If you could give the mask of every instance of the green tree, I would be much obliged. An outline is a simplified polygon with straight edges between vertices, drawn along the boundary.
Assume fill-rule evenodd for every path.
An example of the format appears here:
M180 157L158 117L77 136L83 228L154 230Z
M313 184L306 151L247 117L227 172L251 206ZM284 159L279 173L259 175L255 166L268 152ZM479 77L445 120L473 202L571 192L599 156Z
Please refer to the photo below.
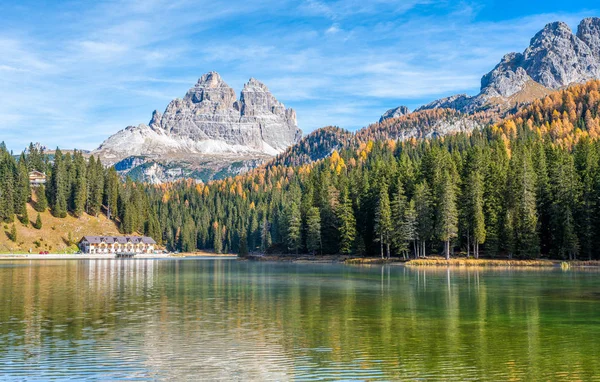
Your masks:
M46 211L48 207L48 203L46 195L46 189L44 185L40 185L35 188L36 201L35 204L35 210L39 212L44 212Z
M42 225L42 220L40 214L41 213L38 213L36 219L35 223L33 225L34 228L39 230L40 229L42 228L43 224Z
M263 253L265 252L271 247L272 243L271 235L270 230L270 225L268 221L267 221L265 216L265 218L262 223L261 234L261 250Z
M416 217L416 236L419 243L417 247L417 257L422 257L426 256L426 243L433 238L433 213L431 192L427 182L424 181L416 185L415 190L414 198Z
M437 221L438 233L437 232L438 239L444 242L444 254L447 260L450 258L452 249L451 246L451 241L458 236L458 213L456 203L456 186L450 174L447 170L443 175L439 190L438 209L438 217Z
M286 212L287 234L287 246L289 250L297 254L300 248L301 244L301 218L300 211L298 206L295 202L291 202L288 207Z
M306 239L307 247L308 252L314 255L321 250L321 221L320 212L318 207L311 207L307 213L307 235Z
M407 206L407 199L404 193L404 189L401 183L399 182L397 189L391 204L391 218L392 222L391 241L397 253L404 256L406 258L409 247L408 248L410 237L407 236L409 233L405 214Z
M66 167L66 160L59 148L57 148L54 157L54 163L50 180L50 187L48 190L50 197L50 206L52 214L57 217L62 218L67 217L67 210L68 202L67 204L68 192L68 177Z
M537 229L538 219L536 203L536 193L535 172L533 168L533 163L528 149L521 145L516 148L510 163L510 174L508 178L508 194L509 216L512 221L509 224L512 230L511 237L512 248L510 254L523 258L533 258L539 256L539 239Z
M339 227L340 237L340 253L347 255L350 255L353 251L355 245L356 235L356 222L351 200L349 198L347 193L344 192L336 212L338 219L340 223Z
M16 230L16 225L13 223L11 227L11 229L9 237L11 241L16 242L17 242L18 238L17 229Z
M374 228L376 236L376 241L380 243L380 250L381 258L384 259L384 247L385 249L385 255L389 260L390 254L390 238L392 230L391 213L387 184L383 184L380 190L375 213Z

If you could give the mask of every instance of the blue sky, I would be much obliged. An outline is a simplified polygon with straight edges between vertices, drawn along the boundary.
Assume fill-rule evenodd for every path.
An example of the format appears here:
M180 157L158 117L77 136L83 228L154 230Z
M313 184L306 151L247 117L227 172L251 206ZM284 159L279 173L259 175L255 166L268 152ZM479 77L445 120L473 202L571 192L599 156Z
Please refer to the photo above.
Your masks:
M147 123L154 109L163 110L171 99L183 96L204 72L217 71L238 93L249 78L254 77L265 83L279 100L297 111L299 125L306 133L325 125L335 125L354 130L377 120L385 110L403 104L413 108L440 97L458 93L477 94L482 75L491 70L505 53L524 50L532 36L548 22L559 20L567 22L574 30L582 17L599 16L597 1L469 1L391 0L301 1L273 0L253 1L131 0L89 1L27 0L14 1L0 0L0 127L1 137L12 150L21 151L29 141L38 141L50 147L94 149L107 137L128 125Z

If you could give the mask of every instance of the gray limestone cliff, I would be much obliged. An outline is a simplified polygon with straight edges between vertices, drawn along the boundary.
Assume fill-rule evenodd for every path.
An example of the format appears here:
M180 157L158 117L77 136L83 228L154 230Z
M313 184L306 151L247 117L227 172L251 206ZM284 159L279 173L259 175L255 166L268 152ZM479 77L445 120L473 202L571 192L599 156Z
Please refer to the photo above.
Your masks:
M494 108L505 110L518 103L528 102L549 92L576 83L582 83L592 79L600 78L600 18L585 18L580 24L575 35L565 23L554 22L547 25L531 39L530 44L523 53L508 53L496 67L482 78L480 93L472 97L461 95L440 99L421 107L417 110L437 108L450 108L469 113Z
M131 156L152 156L162 159L188 154L199 156L244 156L260 155L272 156L281 152L301 138L302 132L298 129L295 111L287 108L273 96L265 85L255 79L251 79L245 85L238 101L234 90L225 83L217 72L211 72L202 76L183 98L171 101L163 113L155 111L148 125L129 126L105 140L94 153L102 158L105 163L114 163Z

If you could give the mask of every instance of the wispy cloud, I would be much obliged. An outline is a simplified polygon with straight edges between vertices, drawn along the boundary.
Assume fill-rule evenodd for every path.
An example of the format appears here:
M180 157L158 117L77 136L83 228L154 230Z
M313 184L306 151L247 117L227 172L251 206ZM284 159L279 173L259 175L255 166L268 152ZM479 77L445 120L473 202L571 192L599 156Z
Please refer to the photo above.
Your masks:
M49 146L95 148L107 136L126 126L148 121L152 109L162 110L173 97L182 96L204 72L216 69L238 92L249 77L256 77L266 83L278 99L297 110L300 127L306 132L330 123L354 130L376 120L386 109L402 104L414 107L438 97L460 92L477 93L481 76L495 65L504 53L524 50L534 33L550 21L563 20L574 27L582 17L597 14L592 10L574 7L568 12L543 14L544 6L540 1L539 13L521 13L508 18L480 18L479 14L488 6L486 2L461 2L422 0L360 0L318 1L266 0L259 3L234 0L227 2L184 0L113 0L90 3L26 1L0 6L5 21L0 27L0 100L0 131L10 147L18 151L31 140L38 140Z

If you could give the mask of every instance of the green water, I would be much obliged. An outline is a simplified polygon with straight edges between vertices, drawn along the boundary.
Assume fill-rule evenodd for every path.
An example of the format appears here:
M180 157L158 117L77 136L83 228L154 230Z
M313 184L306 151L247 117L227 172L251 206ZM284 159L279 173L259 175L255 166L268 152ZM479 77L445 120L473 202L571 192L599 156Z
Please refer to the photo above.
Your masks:
M45 261L0 261L0 379L195 380L500 380L600 380L600 271L535 270L531 271L418 269L397 266L377 267L355 267L339 265L250 263L231 260L51 260Z

